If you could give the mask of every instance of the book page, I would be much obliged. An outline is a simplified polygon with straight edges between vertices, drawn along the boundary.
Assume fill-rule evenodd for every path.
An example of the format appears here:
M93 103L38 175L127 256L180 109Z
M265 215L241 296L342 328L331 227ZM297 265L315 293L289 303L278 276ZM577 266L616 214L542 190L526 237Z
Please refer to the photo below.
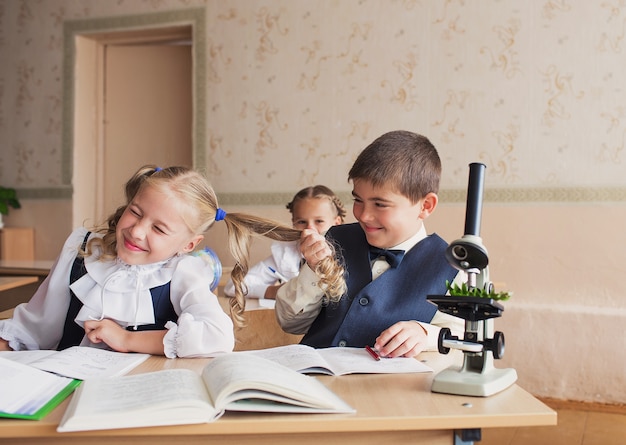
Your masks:
M280 405L290 405L290 411L295 406L306 408L299 412L310 412L317 409L326 412L353 412L353 409L315 378L301 374L277 363L253 354L231 353L215 357L203 370L202 377L215 406L219 409L236 410L236 402L240 400L257 400L254 410L267 411L286 411Z
M0 358L8 359L12 361L24 364L29 365L33 362L46 357L53 354L57 354L57 350L22 350L20 351L0 351Z
M254 354L281 364L289 368L302 373L318 373L334 375L342 375L356 373L404 373L433 372L431 368L414 358L384 358L378 361L373 359L364 348L338 347L315 349L306 345L294 344L261 350L237 352L240 354Z
M42 370L77 379L84 380L88 378L101 377L108 377L124 375L129 371L137 366L148 358L150 354L124 353L91 347L75 346L46 356L38 360L31 362L30 365Z
M331 366L317 350L309 346L301 344L291 344L277 347L259 350L237 352L241 354L250 353L281 364L293 370L304 373L318 373L331 375L335 374Z
M378 361L372 358L364 348L341 347L317 349L317 352L325 358L336 375L340 375L358 373L383 373L387 374L402 373L410 373L433 372L433 369L421 362L415 358L406 358L402 357L392 358L382 358Z
M29 415L36 412L64 388L71 383L72 379L58 376L35 369L23 364L0 358L0 411L7 413Z
M94 379L84 382L81 397L83 414L103 414L109 412L138 410L144 408L170 404L179 401L195 400L208 402L208 396L201 380L195 372L185 369L174 369L121 377L113 379L105 378Z
M17 351L0 352L0 357L32 366L41 370L80 380L97 377L109 377L123 375L130 371L148 358L150 354L124 353L91 347L74 346L61 351L49 350Z
M196 372L186 369L172 369L135 375L110 378L99 378L87 380L77 390L57 430L59 432L166 425L185 424L208 422L222 414L213 408L201 378Z

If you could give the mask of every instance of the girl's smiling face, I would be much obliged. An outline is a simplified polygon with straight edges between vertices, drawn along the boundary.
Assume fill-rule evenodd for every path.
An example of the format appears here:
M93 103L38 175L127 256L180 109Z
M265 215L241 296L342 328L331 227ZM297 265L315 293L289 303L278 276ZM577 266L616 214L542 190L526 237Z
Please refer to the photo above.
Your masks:
M148 186L138 192L119 219L116 228L117 254L120 259L129 265L142 265L154 263L166 260L179 253L191 252L204 236L193 234L181 216L187 214L192 210L180 202L180 198L169 192Z

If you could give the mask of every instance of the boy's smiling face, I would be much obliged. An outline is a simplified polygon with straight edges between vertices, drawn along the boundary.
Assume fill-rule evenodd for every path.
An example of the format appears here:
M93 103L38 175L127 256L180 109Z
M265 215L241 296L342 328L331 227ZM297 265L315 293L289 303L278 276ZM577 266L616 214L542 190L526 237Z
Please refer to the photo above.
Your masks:
M354 179L353 184L353 213L365 233L368 243L373 246L386 249L397 245L411 237L420 230L423 224L423 219L431 212L424 212L424 199L414 204L406 197L393 190L387 185L380 187L373 187L369 181L362 179Z

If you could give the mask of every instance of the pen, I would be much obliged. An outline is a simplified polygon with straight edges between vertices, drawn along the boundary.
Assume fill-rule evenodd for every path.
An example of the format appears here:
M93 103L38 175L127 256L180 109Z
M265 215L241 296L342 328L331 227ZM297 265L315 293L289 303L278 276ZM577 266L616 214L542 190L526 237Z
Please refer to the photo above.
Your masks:
M285 282L289 281L288 279L273 268L272 267L268 267L269 269L280 281Z
M381 360L380 359L380 357L376 351L368 345L366 345L365 348L368 353L377 361Z

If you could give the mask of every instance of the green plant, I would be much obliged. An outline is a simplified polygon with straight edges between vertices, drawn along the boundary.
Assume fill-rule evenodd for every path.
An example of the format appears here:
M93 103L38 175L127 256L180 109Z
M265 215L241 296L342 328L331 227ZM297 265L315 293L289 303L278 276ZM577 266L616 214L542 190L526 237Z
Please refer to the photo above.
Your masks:
M504 301L508 300L511 296L511 294L507 292L494 292L493 289L489 290L474 288L470 289L467 285L467 283L462 283L461 287L457 284L452 284L446 280L446 286L451 296L468 296L485 298L489 298L495 300Z
M0 186L0 214L4 215L8 215L9 207L16 209L21 208L21 205L17 198L15 189Z

